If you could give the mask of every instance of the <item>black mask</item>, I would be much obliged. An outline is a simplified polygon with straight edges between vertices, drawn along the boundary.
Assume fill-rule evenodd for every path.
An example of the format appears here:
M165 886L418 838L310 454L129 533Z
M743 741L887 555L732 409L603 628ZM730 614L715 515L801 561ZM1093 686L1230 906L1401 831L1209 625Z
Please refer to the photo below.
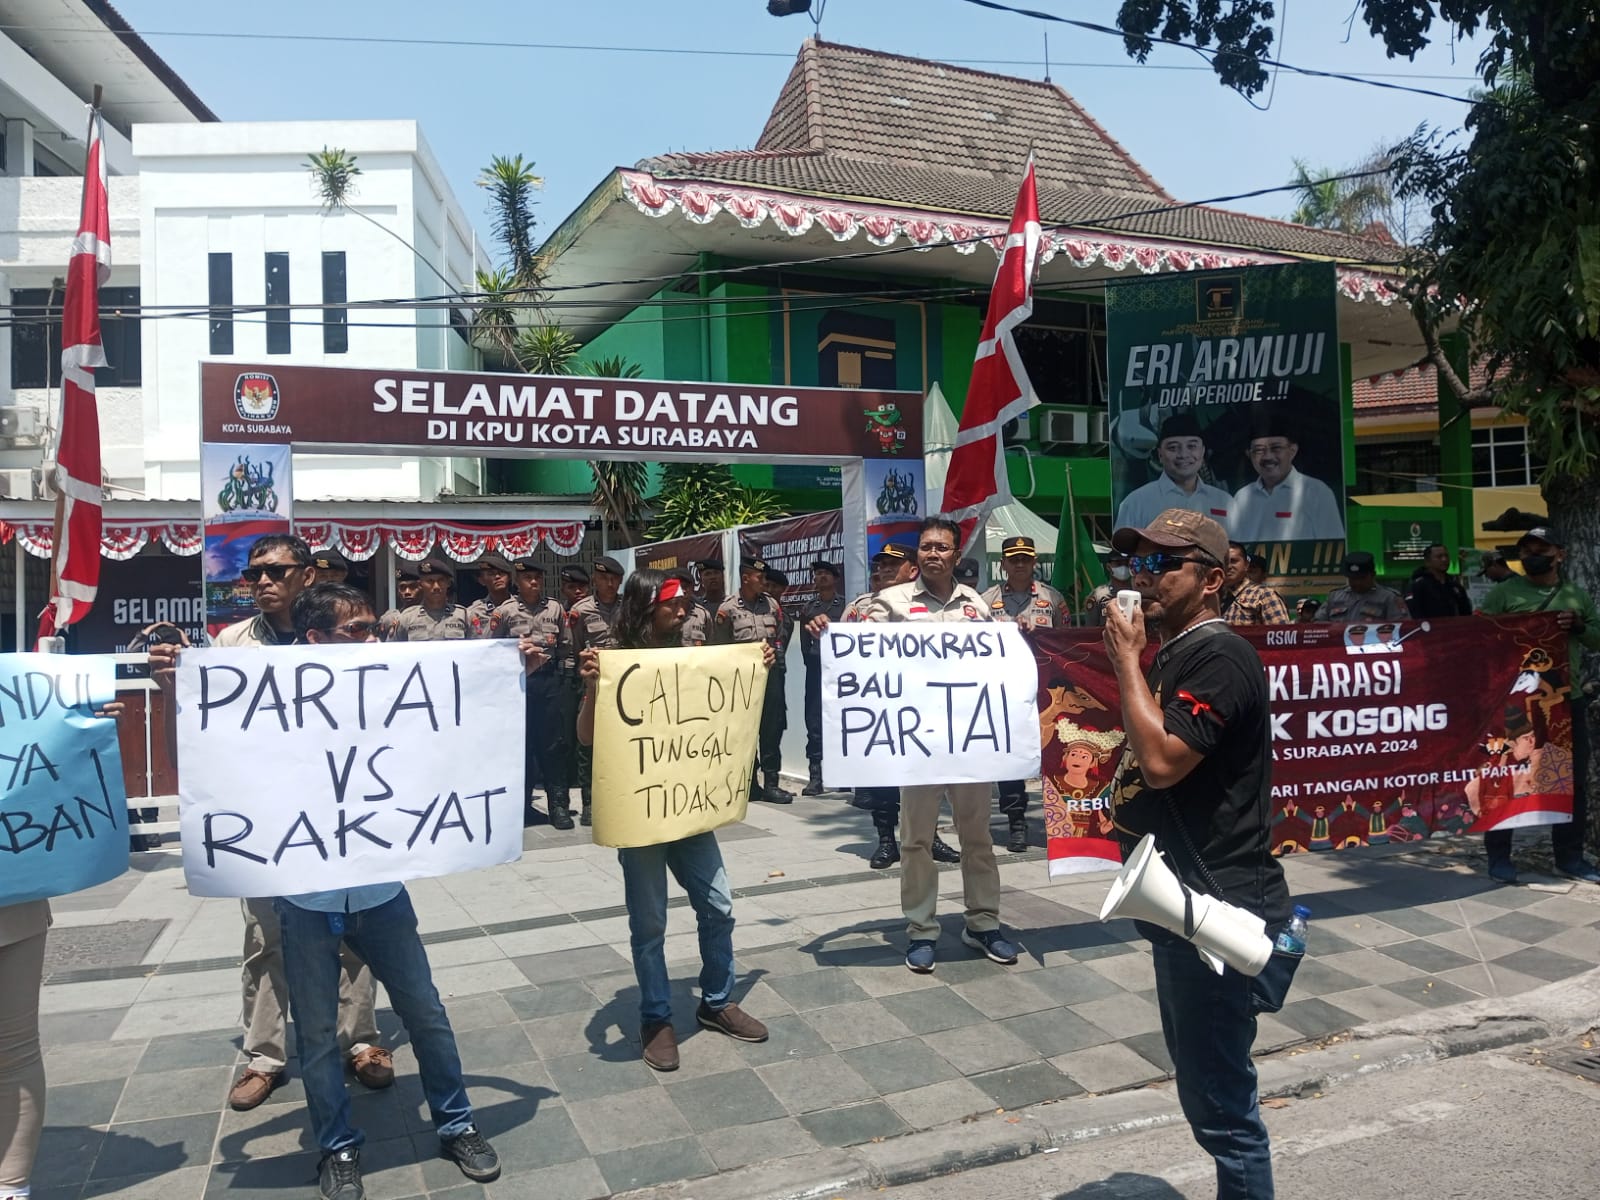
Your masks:
M1555 566L1555 560L1553 556L1546 554L1523 554L1520 560L1526 574L1531 577L1544 575Z

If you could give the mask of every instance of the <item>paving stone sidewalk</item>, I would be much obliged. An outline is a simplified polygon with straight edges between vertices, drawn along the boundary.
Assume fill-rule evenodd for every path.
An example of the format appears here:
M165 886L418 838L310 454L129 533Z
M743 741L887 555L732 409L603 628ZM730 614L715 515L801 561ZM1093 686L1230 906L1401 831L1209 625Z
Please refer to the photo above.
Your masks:
M410 885L483 1127L502 1154L504 1177L483 1189L438 1158L409 1047L380 995L380 1023L396 1054L396 1087L372 1094L351 1083L371 1199L433 1195L583 1200L766 1160L931 1128L978 1112L1137 1086L1167 1074L1147 948L1127 922L1096 921L1108 876L1049 880L1041 850L1002 858L1002 916L1026 951L1015 968L992 965L959 945L959 874L943 874L941 960L933 977L906 971L897 871L867 871L871 820L833 795L781 809L763 805L721 837L736 899L741 1004L771 1027L767 1044L746 1046L695 1028L693 990L698 958L692 915L678 897L668 925L683 1069L661 1076L639 1062L635 989L616 853L586 843L586 831L528 830L526 855L516 865ZM238 903L188 897L175 854L143 856L135 873L58 903L42 1001L50 1109L33 1190L37 1200L314 1196L315 1161L297 1078L251 1114L227 1111L223 1098L238 1063ZM1600 965L1600 889L1551 879L1508 889L1488 882L1471 841L1299 857L1287 863L1293 892L1313 909L1311 952L1283 1012L1259 1022L1262 1054L1357 1025L1489 995L1513 995Z

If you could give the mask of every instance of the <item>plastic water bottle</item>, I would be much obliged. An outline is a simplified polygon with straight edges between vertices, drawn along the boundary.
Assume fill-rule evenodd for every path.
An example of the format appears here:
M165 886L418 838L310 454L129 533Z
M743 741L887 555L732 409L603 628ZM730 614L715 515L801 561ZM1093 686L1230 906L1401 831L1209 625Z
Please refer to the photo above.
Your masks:
M1303 905L1295 905L1291 919L1287 925L1279 934L1275 942L1275 950L1293 954L1303 954L1305 950L1309 921L1311 914L1310 909Z

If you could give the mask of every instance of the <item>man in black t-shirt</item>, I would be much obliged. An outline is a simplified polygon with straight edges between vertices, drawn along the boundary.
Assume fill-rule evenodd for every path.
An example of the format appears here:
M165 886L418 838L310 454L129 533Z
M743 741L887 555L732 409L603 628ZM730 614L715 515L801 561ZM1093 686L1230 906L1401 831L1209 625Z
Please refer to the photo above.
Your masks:
M1222 621L1219 607L1229 540L1219 524L1197 513L1170 508L1145 527L1116 529L1112 545L1130 555L1133 583L1143 596L1143 620L1129 621L1114 604L1106 607L1105 641L1119 683L1127 743L1114 785L1114 820L1125 835L1153 833L1168 863L1190 889L1220 897L1261 917L1273 935L1290 915L1289 895L1280 864L1271 854L1271 730L1265 674L1255 650ZM1250 1056L1260 1007L1250 978L1228 967L1218 976L1180 936L1141 922L1140 930L1151 942L1164 1039L1173 1062L1181 1105L1197 1141L1216 1161L1219 1200L1272 1197L1270 1145L1259 1111L1255 1070ZM1147 677L1141 667L1146 621L1154 621L1162 643Z

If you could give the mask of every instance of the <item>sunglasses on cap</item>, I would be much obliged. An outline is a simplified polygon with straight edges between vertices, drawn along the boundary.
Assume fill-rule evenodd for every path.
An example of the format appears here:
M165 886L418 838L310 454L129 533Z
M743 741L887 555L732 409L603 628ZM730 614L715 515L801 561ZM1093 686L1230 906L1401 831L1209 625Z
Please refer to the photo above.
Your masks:
M1184 565L1193 564L1208 568L1219 565L1208 557L1192 558L1179 555L1158 552L1146 555L1132 555L1128 557L1128 565L1132 574L1140 574L1161 575L1181 570Z
M299 564L288 564L277 563L245 566L241 571L241 578L252 585L260 582L264 576L273 583L280 582L292 571L306 569Z

